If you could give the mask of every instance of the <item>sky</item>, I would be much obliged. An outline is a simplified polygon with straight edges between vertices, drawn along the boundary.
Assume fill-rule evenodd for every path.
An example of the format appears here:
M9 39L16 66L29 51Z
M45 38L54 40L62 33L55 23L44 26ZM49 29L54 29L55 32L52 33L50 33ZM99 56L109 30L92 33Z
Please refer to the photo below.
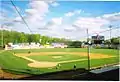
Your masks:
M32 31L32 32L28 29L19 15L9 0L1 0L0 5L1 6L0 9L0 25L4 26L1 28L0 29L15 30L21 32L32 33L39 33L39 34L48 36L52 37L65 38L75 40L84 40L86 37L86 29L88 29L90 36L95 35L97 34L106 36L104 37L106 38L110 38L109 35L109 31L104 32L102 33L98 33L107 30L108 30L110 25L112 25L112 37L115 37L119 35L120 25L120 2L118 1L92 1L70 1L50 0L26 0L21 1L19 0L13 0L13 2L29 27Z

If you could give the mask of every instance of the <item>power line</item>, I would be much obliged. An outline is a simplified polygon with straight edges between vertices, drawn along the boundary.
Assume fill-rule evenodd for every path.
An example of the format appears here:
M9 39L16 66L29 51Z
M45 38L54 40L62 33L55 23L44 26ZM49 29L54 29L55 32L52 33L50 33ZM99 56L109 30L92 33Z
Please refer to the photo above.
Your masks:
M97 33L98 34L102 33L113 30L118 29L120 29L120 28L110 28L112 29L108 29ZM95 32L94 33L88 34L88 36L92 36L93 34L97 34ZM85 37L87 36L82 36Z
M109 26L110 30L110 43L111 41L111 30L112 26L111 25Z
M120 28L110 28L112 29L105 30L97 33L99 33L99 34L102 33L112 30L118 29ZM95 33L90 34L92 35L93 34L97 34Z
M27 27L32 34L33 32L29 27L25 20L20 13L16 7L12 0L10 0L10 1L16 10L18 14L19 14L22 19L24 23ZM115 29L120 29L118 28L111 28L111 29L99 32L98 33L98 34L102 33ZM96 32L92 33L87 35L90 36L97 33L94 33ZM82 36L85 37L87 36Z
M20 13L15 5L12 0L10 0L10 1L19 15L23 21L26 26L27 26L28 30L32 33L32 30L31 30L26 22Z

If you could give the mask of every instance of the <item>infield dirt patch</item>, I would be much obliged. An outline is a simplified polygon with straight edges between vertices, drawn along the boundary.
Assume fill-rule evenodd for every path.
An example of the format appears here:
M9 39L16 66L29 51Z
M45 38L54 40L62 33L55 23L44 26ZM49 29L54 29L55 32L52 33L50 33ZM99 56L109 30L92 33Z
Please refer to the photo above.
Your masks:
M51 57L56 59L57 58L62 58L62 56L53 56Z
M44 68L53 67L57 65L59 63L55 62L32 62L34 63L29 63L28 66L36 68Z

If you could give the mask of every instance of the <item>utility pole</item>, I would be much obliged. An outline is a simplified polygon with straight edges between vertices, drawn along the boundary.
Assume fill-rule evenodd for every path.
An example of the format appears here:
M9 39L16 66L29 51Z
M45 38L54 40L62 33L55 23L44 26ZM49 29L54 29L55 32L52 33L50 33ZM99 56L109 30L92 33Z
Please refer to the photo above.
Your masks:
M118 49L118 55L120 55L120 39L119 40ZM120 29L118 29L118 39L119 37L120 38Z
M1 25L1 44L2 48L4 44L3 41L3 25Z
M111 47L111 30L112 26L111 25L109 26L110 32L110 46L108 47Z
M109 26L110 30L110 44L111 42L111 30L112 26L111 25Z
M87 49L88 61L88 72L90 69L90 48L89 39L88 28L87 28L86 32L87 30L87 42L88 46Z

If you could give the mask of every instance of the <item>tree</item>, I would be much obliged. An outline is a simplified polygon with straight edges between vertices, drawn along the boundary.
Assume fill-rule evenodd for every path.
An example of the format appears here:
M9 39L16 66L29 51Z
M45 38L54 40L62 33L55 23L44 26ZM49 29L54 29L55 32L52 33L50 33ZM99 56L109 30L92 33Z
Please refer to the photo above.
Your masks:
M70 41L68 45L68 47L80 48L82 44L82 42L80 41Z
M120 42L120 37L116 37L118 38L112 38L111 41L112 44L119 44L120 43L119 40Z
M10 42L15 44L18 43L27 43L36 42L36 43L40 42L40 38L41 40L41 44L43 44L43 45L47 43L48 41L49 43L56 42L66 42L66 44L68 40L67 40L63 38L56 38L45 36L43 36L39 34L29 34L22 32L13 31L3 30L4 36L3 35L4 41L4 45ZM1 37L2 37L1 33L3 32L0 30L0 37ZM2 43L2 39L0 38L0 44Z

